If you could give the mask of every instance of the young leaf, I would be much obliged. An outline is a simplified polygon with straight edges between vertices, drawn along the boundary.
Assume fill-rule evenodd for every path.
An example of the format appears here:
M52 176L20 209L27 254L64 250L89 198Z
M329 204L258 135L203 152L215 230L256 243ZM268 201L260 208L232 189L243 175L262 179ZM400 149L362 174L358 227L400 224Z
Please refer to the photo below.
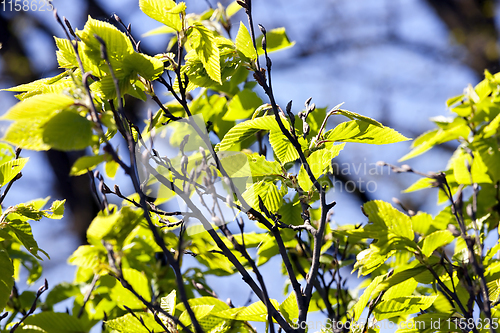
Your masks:
M261 181L254 184L243 193L242 195L245 200L249 205L255 209L260 211L259 204L259 197L261 198L265 206L269 211L271 213L276 213L279 209L282 204L282 196L276 185L271 182L265 181Z
M251 321L266 322L268 319L268 313L267 308L261 300L257 302L252 304L238 312L234 319L238 319L236 320ZM279 303L275 300L271 298L271 302L275 308L279 308Z
M110 23L96 20L89 16L87 21L83 30L77 30L76 33L80 38L84 44L83 50L86 56L96 63L103 61L101 57L101 45L95 36L99 36L105 43L108 57L110 61L115 62L119 64L123 57L134 52L134 49L131 42L127 36Z
M66 313L59 313L47 311L43 312L29 316L24 322L25 326L31 327L33 331L67 333L82 333L88 331L83 322L77 318Z
M337 156L344 147L345 143L337 145L333 145L330 149L323 149L315 151L307 158L308 163L311 170L316 179L317 179L324 174L331 171L331 160ZM298 181L299 185L303 190L308 191L312 188L313 184L308 175L303 165L302 164L298 177Z
M140 9L147 15L157 21L162 23L178 32L182 31L182 24L180 15L181 13L184 15L186 7L185 3L181 1L178 5L174 0L140 0L139 5Z
M260 130L271 131L280 131L279 125L276 121L274 116L264 116L255 119L246 121L238 124L232 128L226 134L222 140L217 146L219 151L229 150L237 144L251 137Z
M410 140L393 129L386 127L380 127L361 120L353 120L348 122L344 122L338 125L332 130L325 133L325 139L330 141L345 142L359 142L379 145L384 144L395 143Z
M161 302L160 304L161 308L170 314L173 315L175 311L176 301L176 290L174 289L166 296L161 298Z
M51 118L43 127L43 141L52 148L55 149L64 151L81 150L92 144L92 123L88 120L77 113L69 111L62 112Z
M48 119L56 112L65 109L74 104L73 98L63 94L44 94L42 95L38 95L22 101L16 104L7 111L1 118L6 120L25 121L36 119Z
M373 292L375 289L384 278L383 274L378 276L374 278L374 279L367 288L366 288L361 296L357 302L352 309L352 314L354 321L357 321L360 317L362 313L368 302L372 297Z
M50 259L47 253L39 248L38 245L33 236L30 224L26 222L19 220L14 220L8 222L7 226L17 237L28 251L39 260L44 260L38 255L38 251L42 252Z
M53 213L51 214L45 214L46 217L52 219L60 219L63 217L64 213L64 205L66 201L66 199L62 200L55 200L52 204L49 211Z
M383 128L384 126L379 122L372 118L365 116L359 114L351 111L339 109L335 113L343 115L352 120L359 120L370 124L379 127Z
M240 22L240 26L236 37L235 43L237 50L241 52L244 56L250 59L252 59L256 58L256 52L254 48L252 40L247 28L246 27L242 22Z
M262 103L262 101L255 92L249 89L243 89L235 95L227 105L228 111L224 115L222 119L228 121L232 121L249 118Z
M0 244L0 267L3 267L0 270L0 308L4 309L6 305L12 290L14 283L14 268L11 260L6 250Z
M363 209L368 216L370 221L375 223L376 225L385 226L393 233L397 235L413 241L414 237L414 233L413 231L410 217L394 208L390 203L378 200L368 202L363 205Z
M299 159L299 155L297 151L293 145L284 134L280 131L271 131L269 138L270 143L277 158L282 165L286 163L294 161Z
M78 176L87 173L88 170L91 170L104 161L106 156L104 155L96 155L94 156L83 156L79 158L78 159L73 165L71 168L70 172L70 176Z
M402 297L396 298L389 300L380 302L374 309L375 318L380 321L384 319L396 317L417 313L430 307L433 303L436 300L437 296L408 296L406 297Z
M195 51L198 58L201 62L209 77L214 81L222 85L221 76L221 71L219 49L215 38L213 32L208 29L200 23L195 22L188 36L188 40L192 47Z
M461 137L463 138L467 138L471 131L469 127L465 124L458 124L460 125L444 130L440 129L433 135L426 133L424 138L419 138L419 142L424 141L416 147L411 151L400 159L399 162L404 161L417 156L427 151L437 144L439 144L457 139Z
M425 237L422 242L422 252L425 256L429 257L437 248L444 246L450 243L455 239L451 232L447 230L439 230Z
M215 305L197 305L191 307L193 312L198 320L202 319L209 315L209 313L213 310L214 306ZM191 319L187 311L184 311L179 317L179 321L183 323L186 327L187 326L191 325Z
M144 325L133 315L129 313L123 316L110 320L105 321L105 325L118 332L125 333L143 333L160 332L164 332L162 326L157 323L152 313L142 312L135 315L144 321Z
M291 292L289 296L281 303L279 308L280 312L284 315L285 319L290 323L295 323L298 318L299 312L297 305L297 301L295 292Z
M269 53L286 49L292 47L296 43L290 41L286 33L285 28L281 27L267 31L266 36L267 48L267 52ZM261 46L263 37L262 35L257 38L256 44L258 49L258 55L263 55L264 51Z
M10 182L24 167L28 161L30 159L28 158L18 158L4 163L0 165L0 186L3 186Z

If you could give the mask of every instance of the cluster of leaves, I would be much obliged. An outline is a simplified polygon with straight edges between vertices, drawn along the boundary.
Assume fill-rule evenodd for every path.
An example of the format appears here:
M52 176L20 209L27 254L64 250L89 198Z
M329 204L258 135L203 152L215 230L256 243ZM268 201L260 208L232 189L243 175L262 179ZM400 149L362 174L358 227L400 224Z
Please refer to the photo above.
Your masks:
M166 53L150 56L142 53L131 32L116 15L115 20L125 28L123 32L111 24L89 18L83 30L75 30L56 16L67 35L66 39L55 38L59 66L65 70L59 75L6 90L18 92L20 101L2 117L13 122L2 140L20 148L35 150L57 149L65 151L91 149L93 155L80 158L73 166L71 175L92 174L96 197L102 209L87 231L88 244L80 246L68 260L77 267L75 281L55 286L43 302L37 303L41 293L11 294L20 264L29 269L28 283L38 280L41 270L37 261L20 250L22 244L37 260L41 251L34 241L28 221L62 217L63 202L54 202L49 210L41 210L47 199L10 207L3 212L0 222L2 270L0 274L0 307L12 312L4 329L45 332L86 332L102 321L103 332L255 332L251 322L264 322L271 333L277 325L286 332L305 332L308 312L322 310L332 321L353 332L379 331L375 324L355 325L364 312L378 320L424 321L432 332L430 322L437 318L454 324L443 331L480 331L476 326L463 329L455 319L475 319L474 304L490 323L497 317L498 281L498 259L493 258L500 245L484 252L484 240L498 225L497 129L500 123L497 77L488 74L486 80L448 103L458 117L434 119L439 128L416 139L407 159L418 155L438 144L457 139L461 142L446 172L424 176L407 191L438 186L440 203L450 200L450 205L435 217L425 213L402 212L382 201L371 201L362 206L369 223L331 228L329 212L336 202L328 203L325 195L331 188L332 161L344 148L346 142L385 144L407 141L406 137L372 119L336 106L327 112L307 100L304 108L294 115L291 101L283 110L274 99L271 82L272 61L267 54L292 46L283 28L254 34L250 0L238 1L225 8L220 5L201 14L186 14L186 4L169 0L139 0L141 11L164 25L148 34L172 34ZM220 300L205 279L210 274L219 276L240 274L259 301L237 308ZM277 255L281 258L283 275L287 277L284 302L270 299L259 267ZM124 102L129 96L145 101L150 97L160 109L137 126L125 117ZM5 195L26 162L4 144L0 171ZM118 185L110 186L98 170L103 167L110 180L122 169L134 187L131 195L124 195ZM250 29L240 22L234 42L230 37L231 17L243 7L249 19ZM357 290L349 289L345 269L351 267L366 279ZM166 204L173 198L183 201L188 211L168 211ZM69 313L54 312L54 305L73 297ZM237 231L229 227L226 208L236 213ZM161 156L161 139L169 135L171 147L165 156ZM162 103L154 90L166 89L173 99ZM121 137L126 142L126 153L120 152L112 144ZM186 225L189 219L199 219L201 233ZM244 231L250 220L266 231ZM344 121L328 130L328 121L333 115ZM108 203L110 195L123 200L119 206ZM462 193L468 186L473 192L466 202ZM262 89L270 102L265 104L256 89ZM417 172L406 166L393 168L397 171ZM452 243L455 247L454 255L447 255ZM221 196L220 186L230 194ZM43 311L32 315L37 307Z
M400 160L406 160L422 154L436 145L451 141L460 142L444 171L439 173L423 174L406 165L400 167L392 166L394 171L416 173L422 177L404 192L411 192L434 187L438 187L438 204L448 204L435 218L423 212L405 214L387 203L378 201L365 203L363 209L370 222L364 226L344 226L334 233L361 247L354 267L360 275L368 277L364 283L367 287L352 311L355 321L359 318L366 305L377 320L389 319L397 323L416 315L397 332L423 332L449 331L466 332L489 332L496 331L500 314L498 304L498 290L499 274L497 253L500 247L499 242L490 248L484 248L488 238L498 239L499 206L500 154L498 147L498 129L500 117L499 97L500 93L499 76L486 72L486 78L475 87L469 86L464 93L447 101L447 105L456 116L452 117L438 117L431 119L438 127L423 134L413 142L411 151ZM365 239L374 239L368 246Z
M1 318L6 318L7 325L15 320L18 314L26 315L40 295L34 292L26 291L19 294L15 285L15 280L20 280L20 272L23 267L26 271L26 283L31 284L40 279L42 272L42 267L40 263L45 255L50 260L49 254L39 247L33 235L30 222L39 221L45 217L51 219L62 219L64 211L64 201L54 200L49 209L43 209L51 198L34 200L30 202L22 203L2 209L0 219L0 308L11 311L10 317L6 312ZM13 184L22 177L22 170L28 162L28 158L20 158L21 149L14 151L11 146L5 143L0 143L0 187L3 193L0 197L0 204L4 201Z

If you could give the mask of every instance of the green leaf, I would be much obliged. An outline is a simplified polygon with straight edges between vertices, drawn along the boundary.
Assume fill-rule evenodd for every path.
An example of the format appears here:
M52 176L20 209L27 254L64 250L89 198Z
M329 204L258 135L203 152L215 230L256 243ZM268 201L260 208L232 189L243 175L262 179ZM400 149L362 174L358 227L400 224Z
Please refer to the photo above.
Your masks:
M117 244L121 244L129 234L137 225L142 220L142 213L137 210L133 210L131 207L125 206L118 211L106 216L102 213L95 217L87 231L87 236L89 243L93 244L96 242L101 242L102 239Z
M84 268L91 269L95 272L100 271L106 260L106 256L107 256L105 248L100 244L99 246L90 245L86 245L78 247L68 259L68 263L79 266Z
M101 55L101 44L95 37L95 35L99 36L105 43L108 57L112 64L119 65L123 57L134 52L133 46L130 40L126 35L111 24L103 21L96 20L89 16L87 21L83 30L77 30L76 33L80 38L84 44L83 51L90 59L96 63L100 63L103 62Z
M241 178L245 179L247 183L249 182L253 183L264 178L268 179L275 178L284 173L283 172L279 163L275 161L267 161L265 157L260 155L257 153L249 154L238 152L234 152L218 152L219 158L224 169L228 174L228 176L234 179L237 178Z
M430 307L437 297L438 296L409 296L405 297L401 297L381 302L375 307L374 312L375 316L378 321L389 318L404 316L410 314L417 313Z
M40 330L40 328L43 332L66 333L84 333L88 331L85 327L82 321L73 316L66 313L60 313L52 312L46 311L48 312L43 312L29 316L24 322L24 327L29 326L35 326L31 328L36 331Z
M58 49L56 53L57 60L60 68L76 68L79 66L73 46L71 41L65 38L60 38L54 37L55 42ZM78 50L82 52L82 43L78 41Z
M0 186L3 186L10 182L24 167L28 161L30 159L28 158L19 158L3 163L0 167Z
M69 81L67 77L68 77L68 72L66 71L56 76L37 80L36 80L26 84L22 84L17 86L6 89L0 89L0 91L26 92L45 92L47 93L51 86L58 85L61 83L66 83Z
M286 33L285 28L281 27L267 31L266 36L267 48L267 52L269 53L277 51L286 49L292 47L296 43L290 41ZM263 37L262 35L257 38L256 44L258 49L258 55L263 55L264 52L261 46Z
M46 252L39 248L37 243L33 236L31 227L29 223L19 220L14 220L8 222L7 226L17 237L28 251L39 260L44 260L38 255L38 251L43 252L50 260L50 258Z
M198 320L202 319L207 316L213 310L214 306L215 305L195 305L197 306L192 306L191 308L195 316ZM179 321L183 323L186 327L187 326L191 325L191 319L187 311L184 311L179 317Z
M380 292L389 290L389 289L397 286L404 282L408 281L408 280L413 278L423 272L427 272L427 268L423 265L419 265L405 270L399 271L398 270L391 276L384 281L378 284L373 291L373 295L378 295ZM408 288L408 294L411 295L415 288Z
M435 182L435 179L424 177L422 178L421 178L404 190L403 193L407 193L424 189L432 187Z
M178 32L182 31L182 24L181 20L180 13L185 14L186 5L183 1L178 4L172 0L140 0L139 5L140 9L147 15L157 21L162 23Z
M226 310L230 308L226 303L216 298L207 296L205 297L192 298L187 301L191 306L208 305L213 306L213 312L218 312ZM176 309L177 310L181 311L185 311L186 309L184 303L180 302L182 303L177 304Z
M235 1L232 1L226 8L226 14L228 18L230 18L234 15L240 10L243 8Z
M237 50L241 52L244 56L250 59L255 59L257 55L250 35L247 28L246 27L242 22L240 22L240 26L235 40L235 43Z
M379 122L372 118L350 111L346 110L338 109L337 111L336 109L336 114L340 114L352 120L359 120L375 126L383 128L384 126ZM340 105L335 108L333 109L335 109L340 106Z
M418 283L414 278L410 278L408 279L390 287L384 294L382 300L385 301L401 297L411 296L416 289L418 285Z
M363 293L352 309L352 314L354 321L357 321L360 317L368 302L372 297L373 292L375 289L384 278L383 274L376 277L364 291Z
M252 304L247 307L243 308L235 317L235 319L245 321L249 321L266 322L268 319L268 313L267 308L261 300L257 302ZM275 308L279 308L279 303L275 300L271 298L271 302Z
M176 290L174 289L166 296L161 298L161 300L160 305L162 309L172 315L174 314L176 305Z
M189 31L188 40L195 51L198 58L201 62L209 77L214 81L222 85L219 49L213 32L208 29L200 23L195 22L191 29Z
M141 53L133 52L133 53L126 55L123 60L122 64L124 72L132 72L134 71L140 75L144 78L148 80L153 80L159 77L163 73L164 69L164 65L162 61L158 59Z
M92 144L92 123L84 117L81 116L77 113L68 111L66 112L62 112L51 118L43 127L43 141L52 148L55 149L64 151L81 150Z
M433 220L431 215L430 214L419 211L416 215L411 216L413 230L417 233L419 233L426 236L433 223Z
M249 89L243 89L235 95L227 105L228 111L224 115L222 119L228 121L232 121L249 118L262 103L262 101L255 92Z
M66 199L62 200L55 200L52 204L50 210L53 213L51 214L45 214L46 217L52 219L60 219L63 217L64 213L64 205L66 201Z
M6 305L14 285L14 268L11 260L6 250L0 244L0 267L3 267L0 270L0 309L4 309Z
M237 144L243 141L252 137L256 133L260 130L271 131L280 131L279 125L276 121L274 116L264 116L255 119L246 121L238 124L229 130L226 134L222 140L217 146L219 151L231 150Z
M311 170L316 179L325 174L331 171L332 167L331 164L331 160L337 156L344 147L346 145L344 144L334 145L328 149L323 149L315 151L307 158L308 163ZM308 191L314 186L308 175L303 165L302 164L298 177L298 181L299 185L303 190Z
M6 112L0 119L21 121L32 120L36 118L41 119L48 119L57 111L65 109L71 106L75 103L72 97L62 94L44 94L40 95L37 95L22 101L16 104Z
M361 120L352 120L354 121L345 122L338 125L332 130L328 131L325 135L326 140L332 141L349 142L359 142L371 144L378 144L376 145L395 143L410 140L391 128L385 127L380 127Z
M454 140L460 138L468 138L471 130L466 124L461 124L445 130L440 129L436 132L430 132L431 134L427 133L423 136L417 139L422 143L414 148L414 149L400 159L399 162L415 157L429 150L434 146L445 142Z
M151 302L151 289L149 280L144 273L132 268L123 268L123 275L125 280L132 286L134 290L146 300ZM125 309L125 305L126 306L132 309L142 309L144 306L142 302L131 292L123 287L120 283L117 283L112 289L110 293L110 297L115 301L120 308Z
M444 246L450 243L455 239L451 232L447 230L441 230L433 233L425 237L422 242L422 252L425 256L429 257L437 248Z
M94 168L105 160L105 155L96 155L94 156L83 156L77 159L77 160L73 165L71 168L70 172L70 176L77 176L85 174L89 170L95 169Z
M105 170L106 174L109 178L114 179L116 175L119 165L116 161L112 160L110 160L106 162L105 166Z
M276 185L271 182L265 181L259 181L261 182L255 183L242 194L244 199L250 206L259 211L261 211L259 207L259 197L261 198L265 206L269 211L271 213L276 213L282 204L282 196Z
M412 241L414 238L414 234L410 217L394 208L390 203L378 200L368 202L363 205L363 209L368 216L370 221L378 225L387 227L392 233Z
M298 318L299 312L297 304L297 301L295 292L291 292L289 296L280 304L279 309L279 310L283 315L288 322L292 324L295 323Z
M43 139L43 129L42 127L46 121L46 119L37 118L30 121L26 120L18 121L10 125L2 140L21 148L39 151L44 150L48 150L51 148L50 145L46 144Z
M129 313L123 316L110 320L105 321L105 325L118 332L125 333L143 333L160 332L164 332L164 329L156 321L153 314L144 312L136 312L135 315L143 320L144 325L133 315Z
M271 131L269 138L270 143L277 158L280 162L283 165L289 162L292 162L299 159L299 154L293 145L284 134L280 131Z

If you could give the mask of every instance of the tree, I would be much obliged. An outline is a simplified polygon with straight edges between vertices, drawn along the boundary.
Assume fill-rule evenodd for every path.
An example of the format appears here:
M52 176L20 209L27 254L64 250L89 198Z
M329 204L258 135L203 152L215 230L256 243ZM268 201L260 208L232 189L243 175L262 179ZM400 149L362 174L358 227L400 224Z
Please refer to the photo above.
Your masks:
M435 218L424 212L401 211L384 201L369 201L362 206L368 223L330 228L330 213L336 202L327 200L334 160L348 142L388 144L409 140L405 136L371 118L343 109L341 104L329 110L317 108L310 98L296 115L291 101L281 108L273 96L271 52L292 46L283 28L255 33L250 0L237 1L226 8L220 6L199 14L186 14L186 5L169 0L139 0L141 11L164 25L154 32L173 34L168 49L177 51L150 56L142 52L138 41L117 15L115 19L124 32L113 25L90 17L82 30L74 29L69 22L55 15L67 38L56 38L58 65L65 70L60 75L7 89L18 92L20 101L2 117L13 122L5 134L0 167L4 200L28 160L20 157L21 149L73 151L90 147L95 155L80 157L71 167L71 175L91 174L100 211L87 231L88 245L81 245L68 260L78 267L74 283L57 285L41 303L40 296L49 288L47 280L37 293L19 293L13 282L21 264L29 270L28 283L40 278L39 252L49 256L35 242L28 221L62 217L64 201L56 201L44 211L45 199L5 208L0 221L0 257L4 268L0 274L0 304L6 311L5 331L87 332L102 320L104 332L255 332L252 322L265 322L267 331L306 332L309 312L320 310L326 314L325 331L379 332L377 321L388 319L403 331L496 331L498 324L498 246L485 250L486 236L498 232L498 159L497 135L500 119L498 75L486 74L486 80L447 102L457 117L435 119L438 128L419 136L404 161L443 143L456 139L460 143L444 173L423 174L407 166L389 166L396 172L413 172L423 177L407 191L438 187L440 202L450 202ZM219 300L205 279L210 273L218 276L239 274L259 301L239 308ZM288 279L286 299L280 303L270 298L260 267L274 256L280 257L283 273ZM124 94L157 104L158 112L149 114L144 125L132 122L125 113ZM248 28L241 22L235 40L226 37L232 16L243 7L248 19ZM365 277L360 297L347 284L346 267ZM110 183L120 169L132 185L132 194L124 194L125 185ZM72 312L54 312L54 305L74 296ZM327 121L330 117L349 118L329 130ZM173 99L165 104L156 92L167 91ZM265 232L247 231L254 220ZM173 211L164 203L177 200L180 210ZM254 91L262 88L269 102L263 102ZM127 149L116 149L120 137ZM110 203L112 197L123 201L117 205ZM468 198L463 192L468 186L472 191ZM369 320L360 322L364 310ZM172 146L165 150L166 138ZM197 263L190 266L187 256Z

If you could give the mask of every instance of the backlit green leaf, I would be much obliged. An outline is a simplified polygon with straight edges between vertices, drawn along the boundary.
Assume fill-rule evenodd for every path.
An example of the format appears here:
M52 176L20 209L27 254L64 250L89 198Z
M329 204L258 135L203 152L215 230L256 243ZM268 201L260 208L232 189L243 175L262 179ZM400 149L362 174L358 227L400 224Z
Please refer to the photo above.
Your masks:
M19 158L3 163L0 167L0 186L3 186L10 182L24 167L28 161L30 159L28 158Z
M375 308L374 313L377 320L381 320L389 318L403 316L409 314L418 313L422 310L429 308L437 297L438 296L408 296L406 297L402 297L396 298L389 300L380 302Z
M192 47L195 51L198 58L202 63L209 77L214 81L222 85L221 76L221 70L219 54L219 49L215 38L213 32L208 29L200 23L195 23L189 33L189 41Z
M269 53L286 49L292 47L296 43L290 41L286 33L285 28L281 27L267 31L266 35L267 47L267 52ZM258 49L258 54L260 55L265 54L261 46L263 37L262 35L257 38L256 44Z
M276 213L280 207L282 203L282 196L280 192L276 186L271 182L265 181L261 181L254 184L243 193L242 195L245 200L250 206L259 211L260 211L259 204L259 197L261 198L266 208L272 213Z
M3 311L11 293L12 288L14 284L14 268L11 260L6 250L0 244L0 267L3 267L0 270L0 307Z
M78 176L87 173L88 169L89 170L95 169L94 168L105 160L105 156L103 155L96 155L94 156L83 156L79 158L78 159L73 165L71 168L70 172L70 176Z
M414 235L411 222L410 217L394 208L391 204L383 201L376 200L365 203L363 206L365 212L368 216L370 221L380 225L386 226L390 231L399 236L412 240L414 239Z
M236 37L235 43L237 50L241 52L246 57L252 59L256 58L256 52L254 48L252 40L247 28L246 27L242 22L240 22L240 26Z
M74 112L66 111L68 112L61 112L49 120L43 127L43 141L48 145L54 149L65 151L78 150L82 150L92 144L92 123L84 117Z
M83 322L75 317L69 314L65 313L60 313L52 312L46 311L48 312L43 312L29 316L24 322L25 327L30 326L36 331L48 332L67 333L84 333L88 331Z
M338 125L332 130L328 131L325 135L326 140L341 142L358 142L378 145L383 144L395 143L410 140L393 129L386 127L381 127L359 120L353 120L351 121L342 123Z
M140 9L147 15L157 21L162 23L176 31L182 31L181 13L184 14L186 7L184 1L178 4L172 0L140 0L139 5Z
M437 249L450 243L455 239L451 232L447 230L439 230L425 237L422 242L422 252L425 256L429 256Z
M136 312L135 316L129 313L123 316L110 320L105 321L106 326L107 326L118 332L125 333L151 333L154 329L154 332L162 332L165 330L156 321L153 314L144 312ZM142 319L144 323L144 325L135 317L136 316Z
M264 116L255 119L246 121L238 124L229 130L222 140L217 146L219 151L229 150L236 145L236 144L252 137L260 130L269 131L280 131L279 125L276 121L274 116Z

